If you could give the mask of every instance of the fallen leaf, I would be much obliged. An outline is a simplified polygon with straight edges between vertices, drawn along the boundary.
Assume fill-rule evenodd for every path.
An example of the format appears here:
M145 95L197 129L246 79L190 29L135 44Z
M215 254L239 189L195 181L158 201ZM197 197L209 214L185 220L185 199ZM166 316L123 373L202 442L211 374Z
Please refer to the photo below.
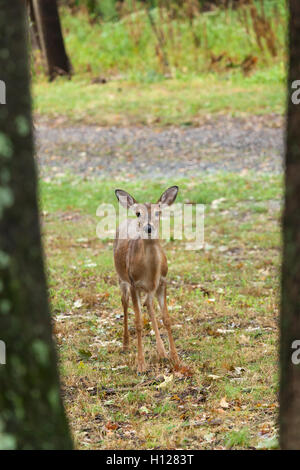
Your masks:
M83 304L83 303L82 299L79 299L75 301L73 305L73 308L80 308Z
M188 366L182 365L176 365L174 368L175 372L182 375L186 377L191 377L195 374L194 373Z
M171 376L164 376L164 382L163 382L156 387L158 388L164 388L172 381L174 377L173 378L173 374L169 375Z
M139 409L140 414L149 414L149 412L150 412L146 406L143 406L140 408Z
M171 398L171 400L180 401L181 401L180 397L177 395L173 395Z
M220 404L221 408L225 409L229 408L229 405L227 401L226 402L226 397L224 397L220 400Z
M108 422L105 426L107 430L114 430L118 429L119 425L117 423Z
M212 374L208 374L210 375L207 375L207 377L212 379L213 380L217 380L221 378L220 376Z

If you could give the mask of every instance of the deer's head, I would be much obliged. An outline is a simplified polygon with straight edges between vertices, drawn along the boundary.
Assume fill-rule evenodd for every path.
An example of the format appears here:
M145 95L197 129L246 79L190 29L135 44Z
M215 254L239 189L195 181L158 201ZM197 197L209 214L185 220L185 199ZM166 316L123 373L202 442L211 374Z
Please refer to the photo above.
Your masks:
M178 186L172 186L163 193L156 203L138 203L130 194L125 191L120 189L116 189L115 193L120 203L123 207L133 211L136 217L136 221L135 228L138 236L147 239L155 239L159 238L159 229L160 217L164 206L170 206L176 199L178 192Z

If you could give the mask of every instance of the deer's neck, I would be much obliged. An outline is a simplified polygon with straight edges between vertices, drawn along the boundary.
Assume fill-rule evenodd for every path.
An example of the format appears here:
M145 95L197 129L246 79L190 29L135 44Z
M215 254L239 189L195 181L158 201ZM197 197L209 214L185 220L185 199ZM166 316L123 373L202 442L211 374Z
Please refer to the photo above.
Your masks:
M148 249L154 248L159 245L160 245L160 240L158 239L143 239L143 245L145 250L150 250Z

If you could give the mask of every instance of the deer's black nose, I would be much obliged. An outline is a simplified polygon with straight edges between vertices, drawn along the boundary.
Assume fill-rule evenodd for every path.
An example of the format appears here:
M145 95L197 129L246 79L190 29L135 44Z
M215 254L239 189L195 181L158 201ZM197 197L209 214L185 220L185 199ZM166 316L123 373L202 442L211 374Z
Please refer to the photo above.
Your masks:
M146 233L150 234L152 232L152 228L150 224L147 224L144 229Z

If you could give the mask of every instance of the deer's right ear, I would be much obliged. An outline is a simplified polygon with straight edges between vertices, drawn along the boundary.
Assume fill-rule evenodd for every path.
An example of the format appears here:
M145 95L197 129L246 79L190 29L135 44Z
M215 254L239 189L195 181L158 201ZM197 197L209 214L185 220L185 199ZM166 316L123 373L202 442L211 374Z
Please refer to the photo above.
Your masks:
M128 193L127 192L120 189L116 189L115 192L117 198L119 202L123 207L128 208L132 206L132 205L136 203L136 200Z
M179 188L177 187L179 186L173 186L171 187L170 187L163 193L158 201L158 203L169 205L173 204L177 196Z

